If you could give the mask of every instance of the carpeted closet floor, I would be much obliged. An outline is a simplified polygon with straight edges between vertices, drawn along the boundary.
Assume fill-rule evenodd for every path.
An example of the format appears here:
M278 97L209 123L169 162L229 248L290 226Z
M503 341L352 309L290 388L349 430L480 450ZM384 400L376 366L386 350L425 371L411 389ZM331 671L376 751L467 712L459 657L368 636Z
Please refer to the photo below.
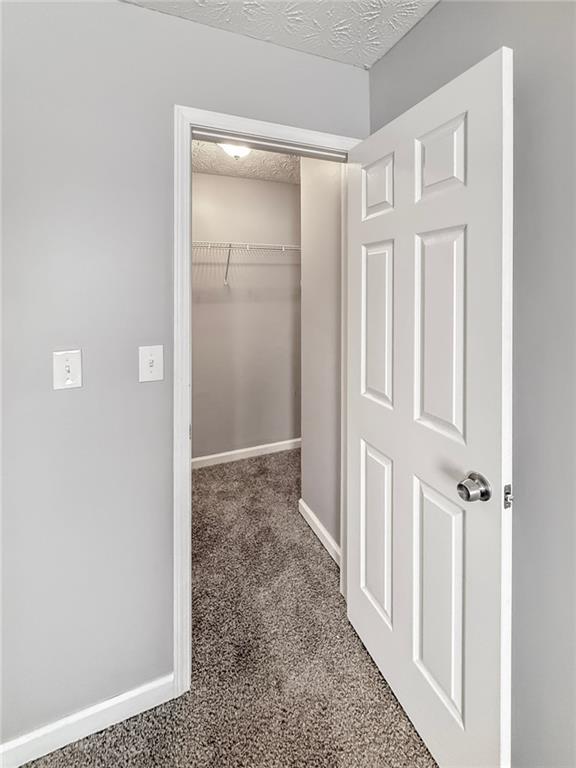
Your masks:
M193 671L191 693L29 764L37 768L310 768L431 768L436 765L346 619L345 603L339 593L339 571L298 512L300 490L299 451L286 452L197 470L193 473Z

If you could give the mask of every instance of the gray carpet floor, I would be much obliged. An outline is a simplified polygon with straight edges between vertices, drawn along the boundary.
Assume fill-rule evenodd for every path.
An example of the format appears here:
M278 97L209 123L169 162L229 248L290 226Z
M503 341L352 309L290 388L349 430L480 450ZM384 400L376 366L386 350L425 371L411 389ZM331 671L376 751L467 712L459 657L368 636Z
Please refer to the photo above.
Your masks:
M339 570L299 514L297 505L300 494L299 450L196 470L193 478L193 674L191 691L186 695L29 764L37 768L293 768L432 768L436 765L346 619L345 603L339 593Z

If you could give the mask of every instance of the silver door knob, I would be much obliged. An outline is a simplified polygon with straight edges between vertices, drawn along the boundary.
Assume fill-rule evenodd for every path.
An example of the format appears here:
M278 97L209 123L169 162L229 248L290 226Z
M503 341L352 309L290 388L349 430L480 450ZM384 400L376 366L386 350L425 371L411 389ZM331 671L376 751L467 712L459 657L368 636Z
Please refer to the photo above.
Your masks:
M457 491L461 499L467 502L482 501L488 501L491 497L492 493L490 485L484 476L476 472L469 472L466 476L457 486Z

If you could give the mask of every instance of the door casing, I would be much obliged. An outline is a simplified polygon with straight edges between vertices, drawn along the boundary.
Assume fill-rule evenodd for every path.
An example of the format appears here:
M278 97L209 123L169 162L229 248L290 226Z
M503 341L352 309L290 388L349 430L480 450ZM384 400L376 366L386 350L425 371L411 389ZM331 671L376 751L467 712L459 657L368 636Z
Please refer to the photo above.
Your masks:
M174 109L174 243L173 266L174 315L173 322L174 343L173 354L173 529L174 562L173 567L173 639L174 697L190 690L191 678L191 421L192 343L191 312L191 271L190 267L192 238L191 210L192 202L191 183L192 179L191 142L193 129L216 134L220 132L242 139L260 139L270 143L287 144L311 151L326 152L326 160L330 159L330 151L347 153L362 139L341 136L177 105ZM346 173L342 173L341 324L341 420L342 427L340 451L341 479L341 499L340 514L341 549L344 554L346 543L346 442L345 438L347 381L346 376L347 350L346 346L347 332L346 303L347 290ZM340 591L346 595L346 558L342 557L340 576Z

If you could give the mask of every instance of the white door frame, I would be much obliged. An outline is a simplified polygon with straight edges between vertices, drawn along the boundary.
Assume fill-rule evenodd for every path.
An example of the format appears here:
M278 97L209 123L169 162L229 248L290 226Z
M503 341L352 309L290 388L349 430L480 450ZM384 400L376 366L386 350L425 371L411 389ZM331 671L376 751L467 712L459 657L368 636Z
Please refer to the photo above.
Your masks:
M190 689L191 671L191 398L192 365L191 360L191 203L191 140L193 128L226 132L323 150L346 152L352 149L361 139L341 136L177 105L174 109L174 249L173 276L174 285L173 438L173 525L174 559L173 588L174 592L173 619L174 691L176 697ZM346 286L346 237L343 231L342 244L342 311L341 374L343 387L341 397L341 460L345 446L346 340L345 306ZM345 529L345 487L341 496L341 531ZM346 557L342 557L341 589L345 595L345 569ZM341 539L343 553L345 539Z

